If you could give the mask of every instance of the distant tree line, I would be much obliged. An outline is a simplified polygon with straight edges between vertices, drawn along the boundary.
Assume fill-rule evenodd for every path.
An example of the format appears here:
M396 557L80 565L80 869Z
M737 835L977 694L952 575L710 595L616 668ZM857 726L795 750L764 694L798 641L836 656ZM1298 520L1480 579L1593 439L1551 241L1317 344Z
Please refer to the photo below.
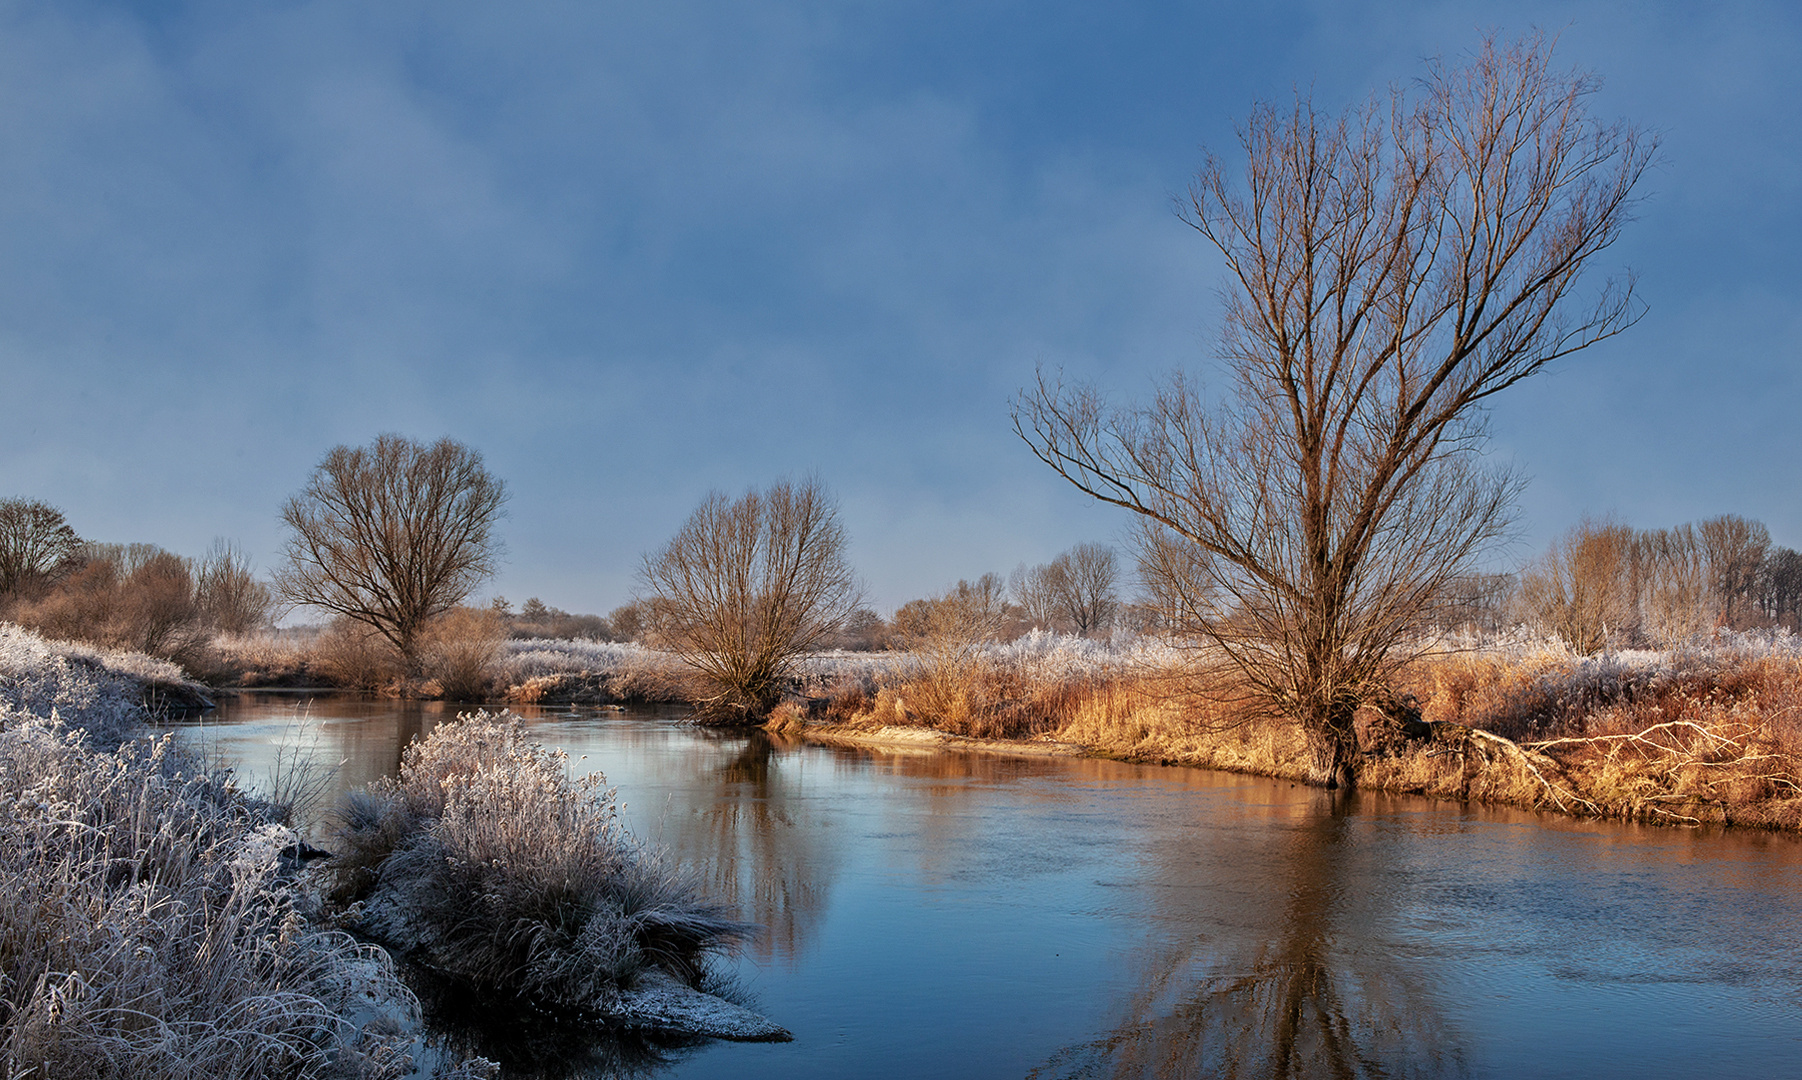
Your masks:
M39 500L0 499L0 617L55 637L78 640L190 662L215 634L246 634L268 625L275 600L236 544L220 539L197 561L145 543L116 544L84 541L66 521L61 511Z
M1719 628L1738 630L1761 628L1802 629L1802 554L1773 544L1764 524L1732 514L1674 528L1641 530L1613 521L1584 521L1569 531L1522 571L1513 606L1522 619L1543 627L1584 653L1612 647L1672 646Z
M1611 520L1585 520L1565 533L1517 573L1470 574L1454 580L1441 598L1435 622L1441 629L1489 634L1517 625L1534 626L1586 654L1610 648L1674 647L1717 630L1777 629L1802 633L1802 553L1773 544L1766 525L1734 514L1669 528L1639 529Z

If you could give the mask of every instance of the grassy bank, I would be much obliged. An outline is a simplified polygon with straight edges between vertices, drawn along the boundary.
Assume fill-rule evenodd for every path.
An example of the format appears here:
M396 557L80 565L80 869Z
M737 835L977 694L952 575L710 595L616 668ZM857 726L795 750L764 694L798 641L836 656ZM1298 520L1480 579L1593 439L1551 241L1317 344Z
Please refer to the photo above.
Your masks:
M1721 636L1686 650L1581 657L1556 644L1528 641L1471 645L1425 657L1405 669L1393 690L1399 699L1387 713L1368 708L1360 714L1360 784L1371 788L1554 810L1577 815L1688 824L1725 823L1783 829L1802 829L1802 642L1785 636ZM1115 646L1069 638L1029 637L1005 646L985 646L954 665L898 662L872 680L846 680L823 708L781 710L772 723L786 729L851 735L913 727L977 739L1057 741L1121 759L1222 769L1301 780L1308 774L1307 746L1294 725L1196 694L1175 651L1145 640Z

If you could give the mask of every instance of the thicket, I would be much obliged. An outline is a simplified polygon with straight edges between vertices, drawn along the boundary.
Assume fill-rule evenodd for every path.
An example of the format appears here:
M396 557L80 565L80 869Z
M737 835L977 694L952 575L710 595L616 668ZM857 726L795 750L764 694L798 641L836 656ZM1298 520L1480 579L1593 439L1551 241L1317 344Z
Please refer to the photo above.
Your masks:
M0 617L54 637L162 657L195 669L205 668L212 639L219 634L241 634L267 625L273 600L240 552L229 543L219 542L200 561L192 560L149 544L80 544L67 556L54 576L36 578L0 598Z
M1781 628L1794 632L1802 629L1802 553L1773 545L1765 525L1732 514L1669 529L1640 530L1614 521L1584 521L1561 537L1522 571L1515 600L1517 618L1550 631L1582 653L1593 653L1606 648L1675 647L1717 629Z

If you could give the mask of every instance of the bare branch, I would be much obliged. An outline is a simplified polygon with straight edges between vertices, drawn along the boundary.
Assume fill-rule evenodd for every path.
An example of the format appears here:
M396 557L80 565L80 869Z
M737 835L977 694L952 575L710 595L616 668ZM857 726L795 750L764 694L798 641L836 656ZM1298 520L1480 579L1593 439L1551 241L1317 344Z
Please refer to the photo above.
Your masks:
M1594 120L1585 109L1596 80L1552 68L1549 45L1537 35L1507 46L1488 39L1462 67L1435 63L1413 93L1402 89L1334 117L1299 98L1289 110L1259 105L1239 134L1246 164L1239 178L1210 156L1192 188L1183 219L1220 252L1229 270L1220 351L1226 383L1208 400L1189 377L1172 374L1147 404L1111 409L1097 390L1041 375L1016 401L1015 429L1034 454L1083 492L1139 515L1139 559L1156 607L1216 665L1225 657L1270 708L1301 723L1316 746L1319 782L1349 782L1357 743L1351 715L1409 654L1424 622L1508 523L1516 479L1481 462L1483 402L1559 358L1620 333L1635 320L1630 278L1606 282L1587 300L1579 295L1589 266L1618 239L1656 142L1631 127Z

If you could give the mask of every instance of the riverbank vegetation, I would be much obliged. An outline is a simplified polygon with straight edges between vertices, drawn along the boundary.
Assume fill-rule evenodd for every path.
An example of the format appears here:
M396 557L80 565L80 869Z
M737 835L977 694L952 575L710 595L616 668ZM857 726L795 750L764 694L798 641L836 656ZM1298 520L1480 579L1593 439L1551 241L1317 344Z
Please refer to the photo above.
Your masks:
M274 806L243 793L229 775L183 753L168 738L141 738L143 678L169 675L143 656L61 648L17 628L0 625L0 891L0 1075L114 1078L259 1077L470 1077L491 1075L484 1061L449 1058L425 1044L417 1001L400 981L386 954L307 918L309 903L294 874L295 837Z
M738 945L752 930L700 894L694 883L652 850L633 841L619 820L615 795L598 774L571 780L565 757L531 742L509 718L478 714L439 728L405 750L398 778L378 782L351 797L340 839L341 855L331 863L332 897L350 923L464 985L500 992L543 1006L605 1015L617 1011L619 996L654 970L690 988L701 987L707 956Z
M358 792L344 809L337 856L322 864L294 831L282 801L246 791L228 771L146 731L158 696L147 688L181 681L181 669L155 658L53 642L15 626L0 626L0 959L0 1076L183 1077L458 1078L494 1075L492 1063L428 1042L422 1008L377 940L429 967L438 983L583 1014L589 1026L741 1039L783 1039L787 1033L751 1011L705 991L708 958L743 941L753 930L704 897L686 873L626 834L601 777L573 780L562 757L530 742L509 718L479 715L444 725L406 752L401 777Z
M1802 641L1780 628L1704 633L1677 647L1581 652L1554 633L1522 627L1505 633L1445 635L1420 643L1415 657L1354 714L1360 782L1364 787L1678 824L1720 822L1802 829ZM1230 690L1220 671L1196 678L1203 656L1160 635L1118 631L1105 638L1037 631L1009 640L983 635L983 592L973 588L937 597L936 634L924 633L909 650L819 652L801 659L768 725L789 732L875 738L885 729L927 730L965 739L1058 742L1121 759L1214 768L1307 780L1308 742L1291 721ZM686 702L685 670L678 657L641 644L573 641L508 641L498 659L494 684L516 703Z
M1582 655L1556 639L1445 640L1397 670L1391 690L1357 710L1358 781L1365 787L1556 810L1572 814L1691 824L1710 822L1793 829L1802 827L1802 642L1784 633L1723 633L1678 650ZM898 665L870 680L851 680L810 714L796 708L774 722L795 730L823 724L840 733L879 737L886 728L926 728L968 738L1054 741L1129 760L1198 766L1307 780L1312 766L1308 737L1291 719L1261 707L1256 694L1223 695L1220 671L1197 681L1195 654L1143 639L1111 647L1078 639L1032 639L975 650L951 672L919 662Z

